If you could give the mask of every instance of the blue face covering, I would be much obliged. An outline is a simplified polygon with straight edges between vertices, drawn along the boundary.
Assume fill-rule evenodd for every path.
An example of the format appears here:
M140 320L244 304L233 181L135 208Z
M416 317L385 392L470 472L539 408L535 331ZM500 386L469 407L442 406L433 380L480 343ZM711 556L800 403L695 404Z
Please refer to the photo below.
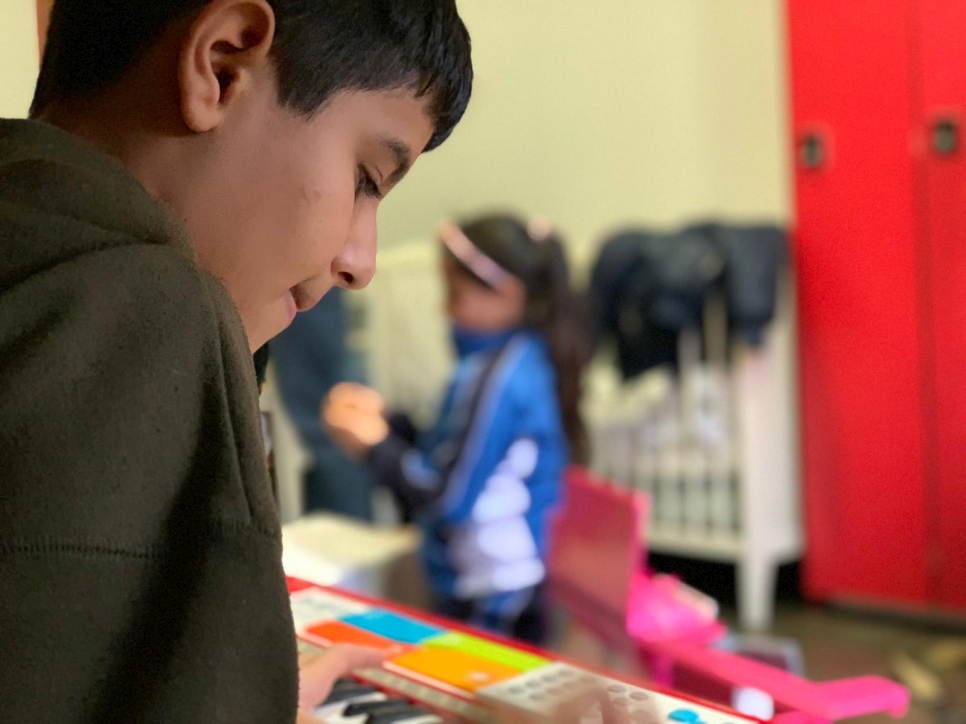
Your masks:
M452 325L451 334L458 356L462 358L480 352L499 349L505 345L518 330L516 328L497 332L480 332L467 329L458 325Z

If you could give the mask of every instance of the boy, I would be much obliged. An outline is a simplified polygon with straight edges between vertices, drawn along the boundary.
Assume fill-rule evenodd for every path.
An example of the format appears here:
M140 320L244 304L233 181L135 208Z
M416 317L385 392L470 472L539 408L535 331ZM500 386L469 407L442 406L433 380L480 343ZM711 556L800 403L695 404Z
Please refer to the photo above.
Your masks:
M290 722L295 720L299 672L280 556L280 530L262 448L251 354L335 285L354 290L366 285L374 272L377 205L423 152L441 144L466 110L472 79L469 37L450 0L56 0L31 121L0 121L0 500L0 722ZM302 688L303 705L317 704L330 680L370 660L367 654L342 649L314 664L315 679Z

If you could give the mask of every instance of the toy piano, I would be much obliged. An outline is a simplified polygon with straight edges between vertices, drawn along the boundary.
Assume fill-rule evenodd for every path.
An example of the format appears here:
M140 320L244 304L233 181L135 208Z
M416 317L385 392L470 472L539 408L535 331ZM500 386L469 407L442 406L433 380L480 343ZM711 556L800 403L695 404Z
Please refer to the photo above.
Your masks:
M513 644L383 602L377 602L296 579L289 579L292 609L302 652L312 651L343 643L371 646L385 652L388 661L382 668L356 672L353 678L339 681L328 700L315 712L322 721L335 724L441 724L451 722L502 722L509 716L515 721L548 721L553 712L585 688L605 693L614 705L628 712L630 722L654 724L755 724L756 720L713 704L701 702L667 690L609 676L565 662L551 654ZM592 713L583 720L590 724L596 716Z

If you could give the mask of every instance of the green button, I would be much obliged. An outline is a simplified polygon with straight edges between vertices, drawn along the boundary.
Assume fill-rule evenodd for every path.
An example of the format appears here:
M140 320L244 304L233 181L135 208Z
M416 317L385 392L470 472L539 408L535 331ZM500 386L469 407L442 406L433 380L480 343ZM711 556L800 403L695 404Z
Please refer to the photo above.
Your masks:
M422 642L423 646L448 649L472 655L482 659L516 669L521 672L528 672L548 665L550 661L542 657L514 648L477 637L457 632L450 632Z

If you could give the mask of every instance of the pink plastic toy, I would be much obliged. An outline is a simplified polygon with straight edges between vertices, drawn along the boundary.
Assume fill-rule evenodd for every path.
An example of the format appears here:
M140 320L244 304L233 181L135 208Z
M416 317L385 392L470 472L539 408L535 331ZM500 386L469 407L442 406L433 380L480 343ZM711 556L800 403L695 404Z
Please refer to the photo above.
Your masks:
M908 690L892 681L872 676L816 684L789 673L710 646L728 632L717 619L714 603L672 577L645 573L644 529L649 507L648 497L613 486L582 469L572 468L566 476L563 507L554 520L549 564L551 593L582 625L613 647L636 650L657 683L729 705L736 689L752 689L767 695L773 702L779 724L816 724L881 712L902 718L911 703Z

